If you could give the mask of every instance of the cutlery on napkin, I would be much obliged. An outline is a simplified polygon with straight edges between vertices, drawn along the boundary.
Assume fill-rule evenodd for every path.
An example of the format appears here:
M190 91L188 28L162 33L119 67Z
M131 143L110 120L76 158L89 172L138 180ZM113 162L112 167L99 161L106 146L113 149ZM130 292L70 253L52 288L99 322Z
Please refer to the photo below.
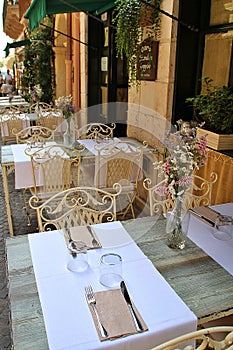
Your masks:
M193 215L206 223L211 226L214 226L217 218L220 214L216 211L211 208L205 206L202 206L198 207L189 209L190 213L193 214Z
M80 240L86 243L88 249L94 249L101 248L102 246L92 226L77 226L75 227L71 227L69 230L72 237L72 240ZM67 234L64 234L65 239L67 244L68 244L69 240L69 238ZM91 233L90 231L91 228Z
M96 302L95 306L102 324L106 330L108 335L103 337L99 324L98 320L92 306L88 303L89 308L99 337L100 341L109 340L127 336L133 334L139 333L139 331L136 326L134 319L126 301L120 289L113 289L94 293L95 298ZM132 306L135 313L141 325L140 333L149 330L148 329L139 312L132 301Z

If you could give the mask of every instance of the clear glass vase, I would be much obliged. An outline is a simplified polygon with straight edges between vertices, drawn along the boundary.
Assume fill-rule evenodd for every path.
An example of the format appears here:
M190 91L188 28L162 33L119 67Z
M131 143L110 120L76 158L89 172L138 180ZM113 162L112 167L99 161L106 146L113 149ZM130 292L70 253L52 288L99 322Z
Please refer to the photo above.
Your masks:
M183 200L179 195L176 199L175 207L174 208L171 212L167 213L166 231L167 237L167 243L170 248L177 249L184 249L186 245L186 241L189 223L190 216L189 211L183 209Z
M68 118L66 119L67 123L67 129L65 133L64 134L63 141L64 139L64 144L67 146L72 146L72 145L75 141L74 133L72 132L71 127L71 118Z

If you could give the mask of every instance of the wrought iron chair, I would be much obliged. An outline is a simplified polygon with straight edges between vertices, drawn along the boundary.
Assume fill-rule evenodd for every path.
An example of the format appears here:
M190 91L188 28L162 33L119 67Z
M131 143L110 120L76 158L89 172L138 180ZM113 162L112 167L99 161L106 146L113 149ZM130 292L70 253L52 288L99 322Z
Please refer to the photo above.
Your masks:
M58 144L54 144L39 149L34 152L33 153L31 148L26 148L25 153L30 157L32 168L34 187L29 188L31 195L37 196L38 201L42 202L57 193L75 186L79 185L79 177L81 158L81 153L84 149L84 147L74 148ZM30 213L28 209L26 194L27 188L24 191L24 207L28 216L30 225Z
M38 102L31 104L31 106L29 108L29 113L36 113L40 114L41 112L46 111L52 108L52 104L50 104L43 102Z
M143 148L132 141L115 141L117 142L112 142L103 146L101 144L96 147L98 152L96 157L95 182L97 187L108 190L113 187L115 183L120 183L122 187L121 193L118 199L118 216L124 219L129 211L131 211L132 217L135 218L135 214L133 204L135 200L137 193L138 182L142 172Z
M101 123L89 123L80 128L75 128L75 133L76 139L96 139L100 138L101 139L108 138L112 138L113 136L113 130L114 130L116 126L115 122L110 125L105 124Z
M8 112L10 113L1 115L1 132L3 145L4 144L16 142L16 134L21 132L23 129L30 126L30 121L25 116L21 116L19 113L13 112Z
M105 222L116 221L116 200L121 190L121 186L117 183L114 188L115 192L111 193L94 187L78 187L67 189L56 194L38 206L40 199L36 196L32 196L29 201L30 208L37 210L37 214L39 231L43 231L83 225L90 225Z
M58 125L60 125L64 120L61 111L55 108L51 108L44 112L43 115L36 119L36 125L43 126L47 127L51 129L56 129Z
M40 126L30 126L28 127L23 129L18 132L15 132L15 130L12 131L16 138L16 143L27 143L33 145L37 145L44 142L54 140L54 134L56 130L57 129L49 129L48 127Z
M191 332L173 339L155 347L150 350L171 350L175 349L177 350L181 349L186 350L195 350L193 349L200 350L208 349L221 350L233 350L233 326L216 326L210 328L202 329L197 331ZM222 340L217 340L213 337L218 334L224 335L223 336ZM189 345L186 344L189 343Z
M187 209L196 207L201 206L206 206L211 205L211 197L212 189L214 184L217 180L217 175L214 171L210 175L210 180L204 179L197 175L193 174L193 182L191 187L185 191L184 200L184 207ZM167 197L159 194L159 189L165 185L165 179L155 185L151 186L151 181L148 177L143 183L144 188L148 191L150 214L152 216L156 214L166 213L173 208L175 204L173 199Z

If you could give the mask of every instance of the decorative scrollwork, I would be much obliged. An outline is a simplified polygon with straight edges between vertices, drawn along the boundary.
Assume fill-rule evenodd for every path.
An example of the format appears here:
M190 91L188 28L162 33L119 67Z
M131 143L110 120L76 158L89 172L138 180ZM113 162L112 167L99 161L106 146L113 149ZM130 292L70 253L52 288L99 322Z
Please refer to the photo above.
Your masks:
M80 128L75 130L77 138L78 139L84 139L82 138L89 139L95 139L99 138L103 139L108 138L112 138L113 136L113 130L115 129L116 125L115 123L110 124L112 125L108 125L101 123L89 123Z
M112 193L93 187L78 187L59 192L41 204L39 201L37 196L32 196L29 201L30 208L37 210L38 222L40 231L44 231L52 226L56 229L60 229L66 227L100 223L104 221L112 221L116 220L116 199L119 195L121 191L121 186L117 183L114 190L118 189L117 192Z

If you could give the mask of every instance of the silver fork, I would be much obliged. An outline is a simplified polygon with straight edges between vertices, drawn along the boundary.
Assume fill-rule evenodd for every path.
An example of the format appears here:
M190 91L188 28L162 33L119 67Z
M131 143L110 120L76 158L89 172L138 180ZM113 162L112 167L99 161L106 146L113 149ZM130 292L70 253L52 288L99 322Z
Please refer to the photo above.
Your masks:
M96 306L96 301L93 290L91 285L89 285L85 287L85 291L87 302L92 306L93 310L95 313L100 330L102 336L104 337L108 337L108 333L104 326L103 325L98 314L98 312Z

